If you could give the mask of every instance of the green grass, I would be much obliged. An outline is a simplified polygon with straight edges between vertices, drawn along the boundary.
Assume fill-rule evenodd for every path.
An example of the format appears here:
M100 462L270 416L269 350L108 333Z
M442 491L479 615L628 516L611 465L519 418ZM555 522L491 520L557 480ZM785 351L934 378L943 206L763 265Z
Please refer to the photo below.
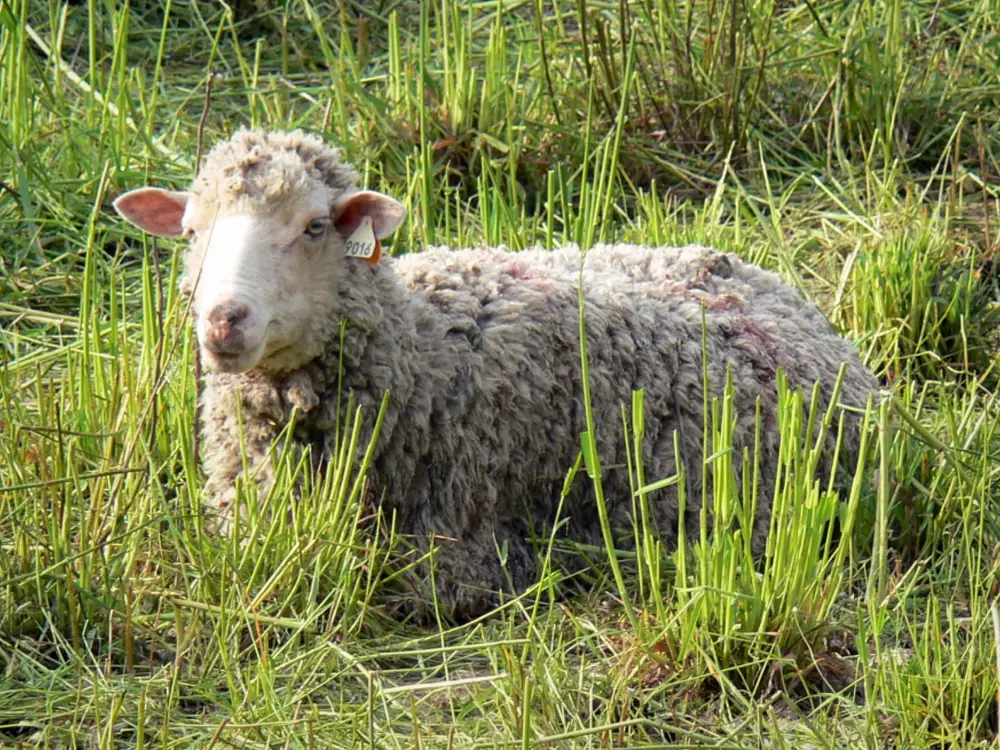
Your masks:
M1000 38L997 0L810 2L514 1L214 3L199 1L64 4L7 0L0 13L0 745L27 747L859 747L988 747L998 733L1000 646L1000 404L997 397ZM676 553L666 554L645 522L648 488L679 478L645 476L641 460L643 397L623 406L636 498L632 550L585 549L572 581L551 564L566 542L543 539L540 583L487 618L464 626L417 626L393 611L400 598L412 597L406 544L360 501L365 446L357 444L360 426L378 415L343 408L342 455L321 477L279 446L280 478L266 505L290 512L291 524L270 525L247 486L249 542L214 537L203 529L195 436L195 348L178 285L178 245L142 237L113 216L113 195L144 183L183 186L206 148L241 124L310 128L342 148L370 186L400 198L410 211L391 252L417 251L428 244L533 246L608 241L712 244L774 269L820 304L879 374L891 395L869 414L864 462L839 492L811 481L815 446L796 408L784 411L781 507L765 557L755 565L738 525L752 504L753 484L737 487L724 467L731 444L732 392L706 405L715 525ZM580 462L600 494L600 473L590 424ZM812 413L808 422L836 432L837 421Z

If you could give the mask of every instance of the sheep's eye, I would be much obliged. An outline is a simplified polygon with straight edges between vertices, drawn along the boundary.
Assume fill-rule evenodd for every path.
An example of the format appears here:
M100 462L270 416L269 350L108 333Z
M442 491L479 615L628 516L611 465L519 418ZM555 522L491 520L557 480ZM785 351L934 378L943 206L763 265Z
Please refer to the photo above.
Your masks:
M313 219L307 226L305 230L306 235L311 238L317 238L323 235L326 231L330 223L328 219Z

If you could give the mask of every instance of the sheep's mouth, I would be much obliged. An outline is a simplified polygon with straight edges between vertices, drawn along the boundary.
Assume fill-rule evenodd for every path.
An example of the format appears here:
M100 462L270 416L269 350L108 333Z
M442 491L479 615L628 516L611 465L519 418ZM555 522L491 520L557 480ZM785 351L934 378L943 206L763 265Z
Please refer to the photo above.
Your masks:
M262 343L252 349L244 350L240 352L225 352L213 351L205 346L201 347L203 363L209 371L236 374L245 372L253 368L259 361L264 348Z

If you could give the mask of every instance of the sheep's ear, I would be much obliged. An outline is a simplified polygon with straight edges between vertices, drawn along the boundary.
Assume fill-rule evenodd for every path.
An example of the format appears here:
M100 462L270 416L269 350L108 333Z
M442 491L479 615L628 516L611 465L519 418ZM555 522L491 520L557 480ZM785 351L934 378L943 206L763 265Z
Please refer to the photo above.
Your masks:
M183 234L182 220L189 196L187 192L178 192L150 187L144 187L124 193L112 203L120 215L135 226L151 234L166 237L177 237Z
M406 210L398 201L386 195L373 191L360 191L341 197L334 205L331 212L336 230L342 236L346 238L356 229L364 217L371 217L373 224L373 230L377 239L382 239L390 235L405 218Z

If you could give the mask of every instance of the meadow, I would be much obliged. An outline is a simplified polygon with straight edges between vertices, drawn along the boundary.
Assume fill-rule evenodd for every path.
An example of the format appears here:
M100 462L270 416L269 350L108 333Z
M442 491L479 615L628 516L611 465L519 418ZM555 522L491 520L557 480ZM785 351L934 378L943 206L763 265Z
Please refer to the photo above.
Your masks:
M1000 1L829 0L383 0L83 1L0 1L0 746L21 748L222 747L258 748L995 747L1000 718L1000 414L997 354L1000 305ZM742 488L716 482L714 531L671 553L637 521L632 546L585 549L569 571L545 564L537 586L474 623L417 624L394 612L403 557L391 521L360 505L364 467L351 440L369 413L345 413L343 460L307 482L307 498L295 504L280 484L271 500L292 522L251 517L246 540L209 534L201 511L196 429L196 346L178 281L181 244L144 237L114 215L112 198L143 183L183 188L207 148L240 126L305 127L341 148L369 186L399 198L410 213L386 250L399 255L433 244L527 247L622 241L660 245L709 244L775 270L821 307L878 374L886 393L868 414L863 459L845 488L819 487L811 473L813 447L791 393L783 425L787 472L767 553L754 560L733 531ZM706 428L717 450L704 469L721 472L732 394L719 394ZM642 437L641 396L622 409L636 446ZM309 470L287 460L281 474L289 486Z

